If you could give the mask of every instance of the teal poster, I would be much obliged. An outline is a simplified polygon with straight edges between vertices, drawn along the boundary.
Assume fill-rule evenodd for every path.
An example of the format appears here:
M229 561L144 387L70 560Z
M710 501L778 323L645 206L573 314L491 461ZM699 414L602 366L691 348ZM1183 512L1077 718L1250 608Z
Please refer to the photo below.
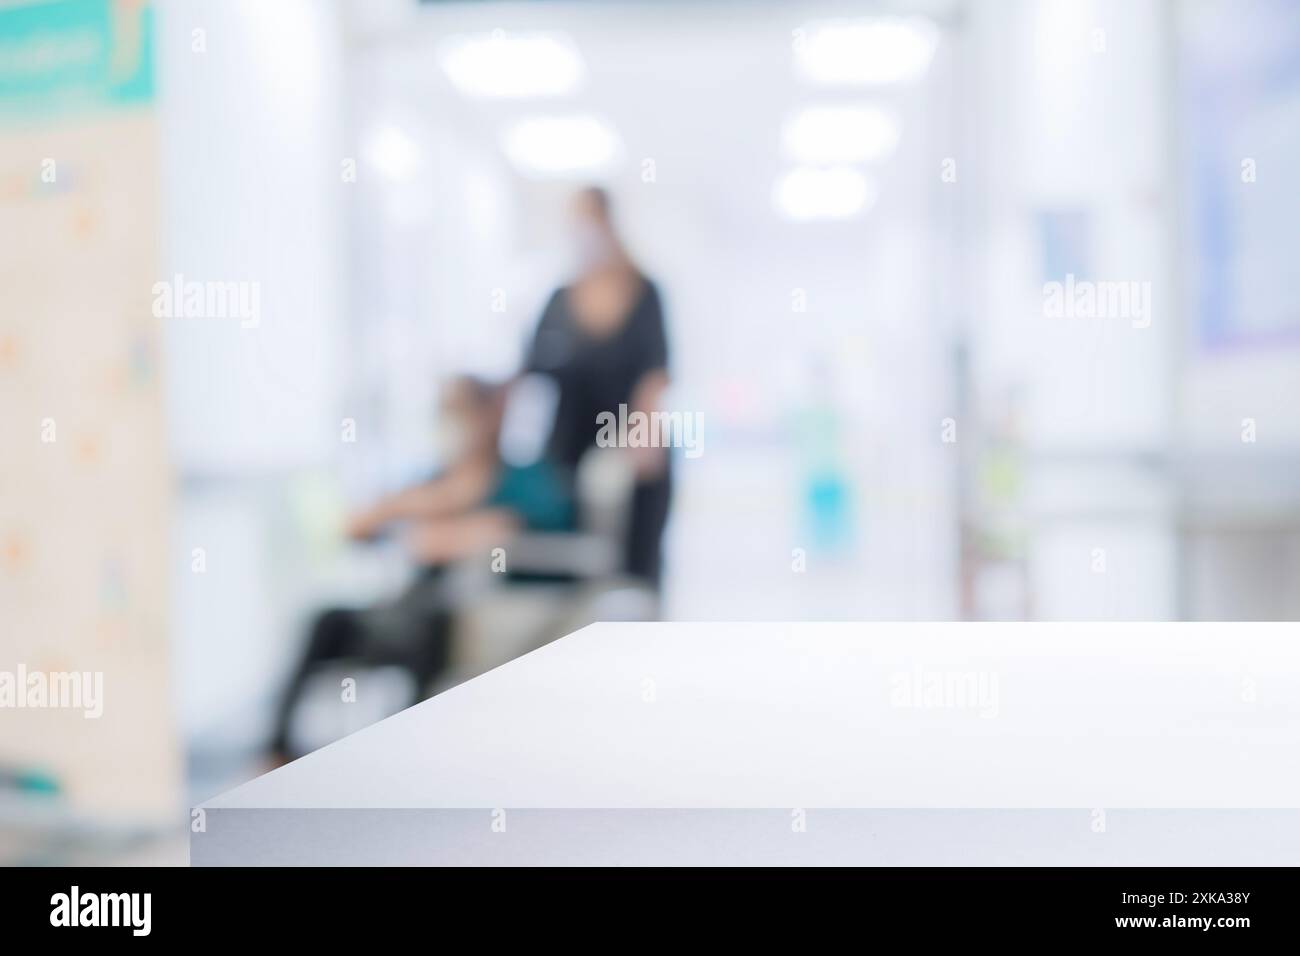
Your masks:
M44 120L76 113L149 102L154 97L152 8L143 0L56 0L0 7L0 115L7 119Z

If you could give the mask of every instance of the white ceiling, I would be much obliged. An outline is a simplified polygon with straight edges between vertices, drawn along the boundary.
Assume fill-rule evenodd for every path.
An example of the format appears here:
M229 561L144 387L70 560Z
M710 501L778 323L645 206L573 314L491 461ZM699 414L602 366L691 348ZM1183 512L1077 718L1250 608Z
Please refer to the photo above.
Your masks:
M400 100L403 117L433 116L485 150L498 151L499 130L510 120L529 115L577 112L596 113L616 127L626 149L619 167L611 171L612 186L639 181L643 158L655 160L659 196L670 195L707 214L711 222L747 229L776 222L771 200L774 181L790 165L779 149L782 121L803 106L869 104L890 106L902 117L902 143L892 159L872 168L885 194L907 160L916 131L924 126L925 83L909 89L831 90L809 87L792 74L792 31L808 20L900 11L934 13L941 23L952 14L952 2L891 5L868 3L787 3L598 4L557 2L541 4L368 4L363 22L352 25L360 56L381 75L385 96ZM577 93L562 98L529 100L468 100L457 92L438 66L434 48L447 34L497 30L562 30L574 39L587 65L586 81ZM874 218L888 216L889 206L883 201Z

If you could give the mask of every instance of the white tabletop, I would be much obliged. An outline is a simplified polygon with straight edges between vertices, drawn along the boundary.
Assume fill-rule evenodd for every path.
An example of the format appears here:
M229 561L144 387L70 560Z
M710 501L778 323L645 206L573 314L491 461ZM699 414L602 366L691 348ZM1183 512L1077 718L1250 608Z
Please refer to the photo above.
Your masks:
M602 863L926 862L1300 862L1300 799L1300 645L1291 624L605 624L593 625L204 804L207 827L190 841L195 863L314 862Z

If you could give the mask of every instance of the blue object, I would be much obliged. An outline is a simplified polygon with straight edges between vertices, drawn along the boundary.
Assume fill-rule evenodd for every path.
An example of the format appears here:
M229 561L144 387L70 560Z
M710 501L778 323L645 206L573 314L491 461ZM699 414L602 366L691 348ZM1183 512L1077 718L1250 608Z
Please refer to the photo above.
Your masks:
M569 486L554 466L543 460L524 466L503 465L498 477L497 486L486 503L490 506L505 508L515 512L530 531L574 531L577 525L575 502Z

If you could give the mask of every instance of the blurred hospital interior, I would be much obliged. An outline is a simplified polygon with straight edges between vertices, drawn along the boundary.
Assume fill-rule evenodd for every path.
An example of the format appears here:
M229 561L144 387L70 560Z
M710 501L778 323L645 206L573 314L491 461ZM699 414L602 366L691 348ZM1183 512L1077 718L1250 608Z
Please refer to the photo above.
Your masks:
M1300 308L1292 287L1300 206L1300 7L1282 0L855 0L667 2L418 2L414 0L5 0L0 22L0 667L96 669L119 702L98 719L15 710L0 714L0 859L15 862L183 860L189 806L262 771L278 709L303 753L594 621L1292 620L1300 616ZM556 398L520 385L552 295L575 276L574 201L591 195L662 305L666 382L655 401L697 425L698 447L665 449L672 484L655 577L631 573L621 560L637 480L620 448L586 454L572 479L578 516L561 530L533 529L450 562L435 583L449 643L429 672L340 655L304 676L290 715L281 701L316 620L331 607L394 617L419 572L404 534L348 535L357 512L448 467L464 434L447 396L471 383L503 406L500 443L545 424ZM188 282L237 286L221 314L198 314L181 300ZM340 708L339 680L362 673L365 692Z

